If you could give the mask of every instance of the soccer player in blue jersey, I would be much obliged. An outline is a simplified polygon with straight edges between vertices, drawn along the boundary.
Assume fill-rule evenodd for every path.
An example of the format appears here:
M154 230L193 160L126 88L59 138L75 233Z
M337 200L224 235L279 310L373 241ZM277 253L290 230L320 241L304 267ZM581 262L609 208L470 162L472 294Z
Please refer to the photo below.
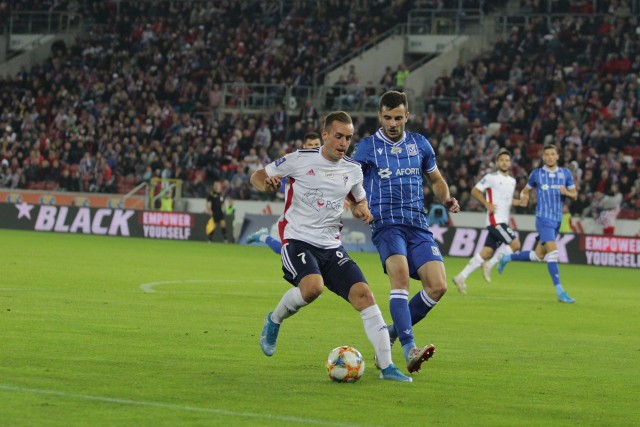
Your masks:
M503 255L500 259L498 266L498 272L502 274L507 263L511 261L527 261L546 262L548 270L554 285L559 303L572 303L576 301L568 295L561 284L558 264L559 252L557 248L556 240L562 219L564 196L575 200L578 193L571 173L568 169L558 167L559 152L555 145L544 145L542 156L544 166L533 170L530 175L529 180L525 188L521 191L520 198L525 207L528 202L531 189L536 189L537 204L536 209L536 229L538 233L538 242L534 251L524 251Z
M424 318L446 292L446 275L442 256L428 226L423 193L423 174L427 176L435 194L450 212L457 212L461 209L456 199L450 196L449 187L436 166L435 153L428 140L423 135L404 131L409 115L406 94L390 90L381 96L378 117L382 127L373 135L362 139L356 148L353 159L361 163L364 175L364 185L373 220L370 224L372 231L372 239L379 253L383 268L391 281L390 311L394 324L388 327L392 343L397 338L401 343L409 372L418 372L423 362L429 359L435 352L435 347L431 344L421 348L416 346L412 326ZM409 300L410 277L421 281L423 289Z

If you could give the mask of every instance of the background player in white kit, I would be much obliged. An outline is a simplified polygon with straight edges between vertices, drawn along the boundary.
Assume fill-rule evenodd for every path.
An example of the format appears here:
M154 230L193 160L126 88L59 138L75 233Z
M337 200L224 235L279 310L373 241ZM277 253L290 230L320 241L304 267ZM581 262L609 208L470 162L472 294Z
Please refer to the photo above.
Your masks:
M281 178L289 178L289 184L285 197L285 210L279 221L280 236L283 243L281 252L284 276L294 287L284 294L274 310L266 316L260 340L261 349L266 356L274 355L279 328L282 322L319 297L326 287L347 301L360 313L366 334L373 346L382 369L381 379L410 382L411 378L400 372L392 363L389 333L381 312L361 270L345 251L340 239L341 217L347 196L352 202L352 215L368 224L373 218L369 210L363 185L363 175L359 164L345 155L355 131L351 117L345 112L339 111L327 114L322 131L323 147L314 149L301 149L265 166L251 176L251 184L260 191L273 192L279 190Z
M503 148L496 154L497 171L485 175L475 186L472 190L471 195L483 204L487 211L487 228L489 232L481 251L473 256L461 272L451 279L459 292L466 293L466 279L470 274L481 266L483 267L483 276L487 282L491 282L491 270L498 262L501 254L510 254L519 250L521 245L514 232L509 226L509 222L511 206L523 206L520 200L513 200L516 184L516 180L508 174L511 166L511 156L509 151Z

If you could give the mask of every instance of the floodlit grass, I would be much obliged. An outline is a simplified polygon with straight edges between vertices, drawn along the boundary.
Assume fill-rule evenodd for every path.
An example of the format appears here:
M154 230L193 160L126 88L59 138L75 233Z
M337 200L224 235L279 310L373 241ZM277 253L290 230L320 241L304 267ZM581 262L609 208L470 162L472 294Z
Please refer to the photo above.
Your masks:
M468 296L459 295L453 286L439 305L415 330L419 344L435 343L438 353L409 384L382 382L372 362L373 354L357 312L330 292L283 324L275 356L263 357L257 342L265 314L272 309L289 285L281 279L280 259L267 248L230 245L53 234L1 230L0 235L0 426L291 426L560 425L637 425L640 418L640 282L637 270L560 265L565 288L578 302L573 305L558 304L544 264L510 263L502 277L495 272L492 285L485 284L479 271L468 279ZM355 384L331 383L322 365L331 348L349 344L361 350L368 363L364 376ZM388 321L388 285L375 254L352 253L367 276ZM466 259L447 259L448 277L458 273ZM395 364L403 366L400 347L394 347Z

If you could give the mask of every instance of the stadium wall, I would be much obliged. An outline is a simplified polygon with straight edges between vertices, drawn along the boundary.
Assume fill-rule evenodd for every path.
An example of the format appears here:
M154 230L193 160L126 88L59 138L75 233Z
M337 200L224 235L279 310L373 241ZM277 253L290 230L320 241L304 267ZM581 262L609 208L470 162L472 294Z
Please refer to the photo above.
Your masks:
M96 208L31 204L24 201L20 203L0 203L0 228L33 231L177 240L208 241L205 229L210 216L200 213L147 211L132 209ZM557 241L560 253L560 262L564 263L635 268L640 267L640 237L562 234ZM470 257L482 248L488 232L483 228L459 226L434 226L430 228L444 256ZM343 221L342 237L345 248L349 251L376 252L371 240L369 227L361 221L346 217ZM279 215L245 213L238 239L239 244L246 243L247 235L263 227L270 228L272 235L277 236L275 224ZM536 243L536 231L516 231L522 243L523 250L532 250ZM212 241L222 241L220 230L215 230ZM227 217L228 227L233 227L233 217Z
M619 236L585 235L564 234L560 236L557 242L560 255L559 261L563 263L630 268L640 268L640 238ZM486 229L467 227L445 227L436 225L430 228L444 256L448 256L469 258L481 250L488 234ZM360 221L353 219L345 219L343 228L341 233L344 246L347 251L354 252L358 251L375 252L375 247L371 241L369 227ZM270 228L272 236L277 237L277 231L275 226L278 216L274 215L264 215L246 214L238 243L246 243L247 235L263 227ZM536 244L537 231L516 231L522 243L523 250L532 250Z
M33 231L96 235L158 239L201 241L208 240L205 230L210 215L179 212L165 212L128 209L95 208L70 206L41 205L24 202L18 203L0 203L0 228ZM219 230L214 230L212 241L222 241L223 237Z
M235 213L235 221L238 230L243 222L246 214L267 214L280 215L285 205L279 201L274 202L270 201L234 201ZM453 225L459 227L481 227L485 225L486 217L485 213L475 212L460 212L450 217ZM621 236L637 236L640 232L640 221L634 220L622 220L620 219L616 221L616 235ZM523 231L535 231L535 217L532 215L519 215L517 214L512 216L513 221L512 228ZM594 235L602 234L602 227L598 222L591 218L581 218L580 223L585 233ZM183 199L186 203L187 209L190 212L201 213L205 211L205 199L200 199L189 198ZM352 217L350 212L345 212L344 218L351 219ZM236 235L236 241L240 238Z

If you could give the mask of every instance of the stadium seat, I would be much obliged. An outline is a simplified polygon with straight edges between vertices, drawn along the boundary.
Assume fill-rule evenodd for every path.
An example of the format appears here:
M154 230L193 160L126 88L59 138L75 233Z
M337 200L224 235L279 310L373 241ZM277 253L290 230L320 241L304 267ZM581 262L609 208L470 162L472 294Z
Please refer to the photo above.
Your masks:
M527 154L528 158L533 159L533 158L537 158L541 155L539 153L543 146L542 144L532 144L527 147Z

